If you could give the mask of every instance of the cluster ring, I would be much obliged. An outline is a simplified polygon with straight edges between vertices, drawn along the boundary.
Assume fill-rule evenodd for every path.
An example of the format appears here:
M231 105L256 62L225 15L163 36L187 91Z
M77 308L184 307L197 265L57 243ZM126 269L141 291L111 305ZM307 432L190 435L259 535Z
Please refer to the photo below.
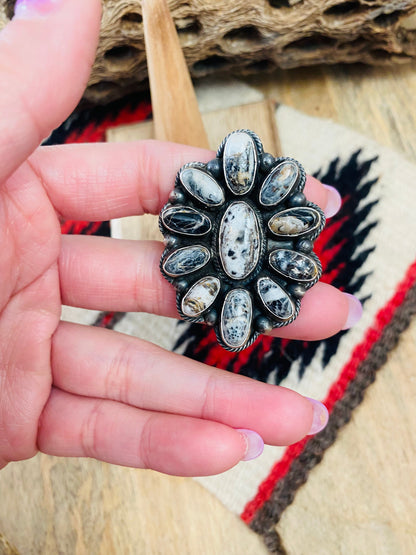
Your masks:
M214 327L219 344L229 351L237 352L250 346L260 334L291 323L299 314L302 296L321 278L322 266L313 249L313 243L325 225L325 216L320 208L307 200L303 192L306 180L306 174L301 164L292 158L280 157L276 158L265 152L258 136L250 130L238 130L229 134L222 142L215 158L207 163L195 162L186 164L179 170L169 201L160 211L159 226L165 240L165 249L161 257L160 268L163 275L177 289L177 308L181 318L191 322L204 322Z

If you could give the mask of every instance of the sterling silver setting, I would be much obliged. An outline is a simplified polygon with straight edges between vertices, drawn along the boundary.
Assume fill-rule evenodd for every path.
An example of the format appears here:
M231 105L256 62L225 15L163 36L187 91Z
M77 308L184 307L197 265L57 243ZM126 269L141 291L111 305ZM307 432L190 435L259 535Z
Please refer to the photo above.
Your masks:
M166 247L162 255L160 266L162 274L177 289L177 306L180 317L191 322L203 322L214 327L219 344L229 351L238 352L250 346L260 334L291 323L299 314L302 296L321 278L322 266L313 249L313 243L325 225L325 216L320 208L307 200L303 192L307 176L299 162L290 158L276 158L263 151L262 143L256 134L248 130L238 130L228 135L219 147L216 158L205 164L198 162L187 164L180 169L176 178L175 187L160 214L159 223Z

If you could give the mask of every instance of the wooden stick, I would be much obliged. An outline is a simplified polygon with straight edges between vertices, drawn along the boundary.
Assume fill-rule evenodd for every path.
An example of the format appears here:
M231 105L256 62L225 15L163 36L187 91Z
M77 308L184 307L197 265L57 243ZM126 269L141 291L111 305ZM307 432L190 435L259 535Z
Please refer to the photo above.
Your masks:
M200 147L208 148L208 141L201 117L192 83L179 40L166 0L142 0L142 12L149 78L151 92L155 135L156 139L171 141Z

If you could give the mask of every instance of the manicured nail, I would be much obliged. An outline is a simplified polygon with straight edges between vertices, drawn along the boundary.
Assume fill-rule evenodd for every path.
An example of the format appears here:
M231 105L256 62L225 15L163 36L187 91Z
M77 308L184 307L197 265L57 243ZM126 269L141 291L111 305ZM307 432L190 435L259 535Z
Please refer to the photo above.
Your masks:
M347 293L343 293L347 298L349 306L349 310L347 319L342 329L345 330L349 329L355 325L361 318L363 312L363 308L361 303L359 299L353 295Z
M313 419L311 428L308 435L313 435L319 432L325 428L328 422L329 414L326 406L322 403L314 399L306 397L311 403L313 407Z
M28 17L39 15L45 15L56 7L62 0L17 0L15 4L14 11L15 17Z
M336 214L340 210L342 203L342 198L340 194L337 189L330 185L322 184L328 190L327 204L324 212L326 217L330 218Z
M242 435L246 443L246 451L244 457L240 460L245 461L249 461L254 459L260 456L264 449L264 444L263 440L259 434L251 430L243 429L236 430Z

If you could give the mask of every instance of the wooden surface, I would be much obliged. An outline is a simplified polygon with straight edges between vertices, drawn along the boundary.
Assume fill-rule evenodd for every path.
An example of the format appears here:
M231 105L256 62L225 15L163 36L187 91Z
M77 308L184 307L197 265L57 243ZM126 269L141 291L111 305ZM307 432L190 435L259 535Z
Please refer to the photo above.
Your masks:
M44 456L38 456L30 461L10 465L0 473L0 532L24 554L78 554L113 553L155 555L251 555L267 553L261 541L233 515L228 512L207 492L192 480L167 477L150 472L119 468L93 461L65 460ZM334 446L329 449L322 463L312 472L306 485L299 491L294 504L287 509L278 527L288 551L295 555L324 554L416 554L416 486L414 468L416 451L416 381L414 374L416 363L416 322L408 330L369 390L364 403L360 406ZM250 82L278 100L314 115L330 117L406 154L408 158L416 162L416 113L414 109L414 94L416 90L416 65L392 69L340 68L283 72ZM368 436L376 449L370 453L367 441Z
M208 148L208 141L201 117L199 113L197 100L176 30L166 0L143 0L142 5L142 11L147 60L153 111L154 135L156 139L190 145L203 148Z
M416 0L250 0L169 0L169 4L192 77L223 72L259 73L274 67L288 68L320 63L363 61L376 64L402 61L416 56L416 23L415 16ZM147 71L144 44L144 17L140 0L103 0L103 11L101 35L95 63L85 98L92 103L105 103L147 86ZM0 30L12 16L15 0L0 0Z

